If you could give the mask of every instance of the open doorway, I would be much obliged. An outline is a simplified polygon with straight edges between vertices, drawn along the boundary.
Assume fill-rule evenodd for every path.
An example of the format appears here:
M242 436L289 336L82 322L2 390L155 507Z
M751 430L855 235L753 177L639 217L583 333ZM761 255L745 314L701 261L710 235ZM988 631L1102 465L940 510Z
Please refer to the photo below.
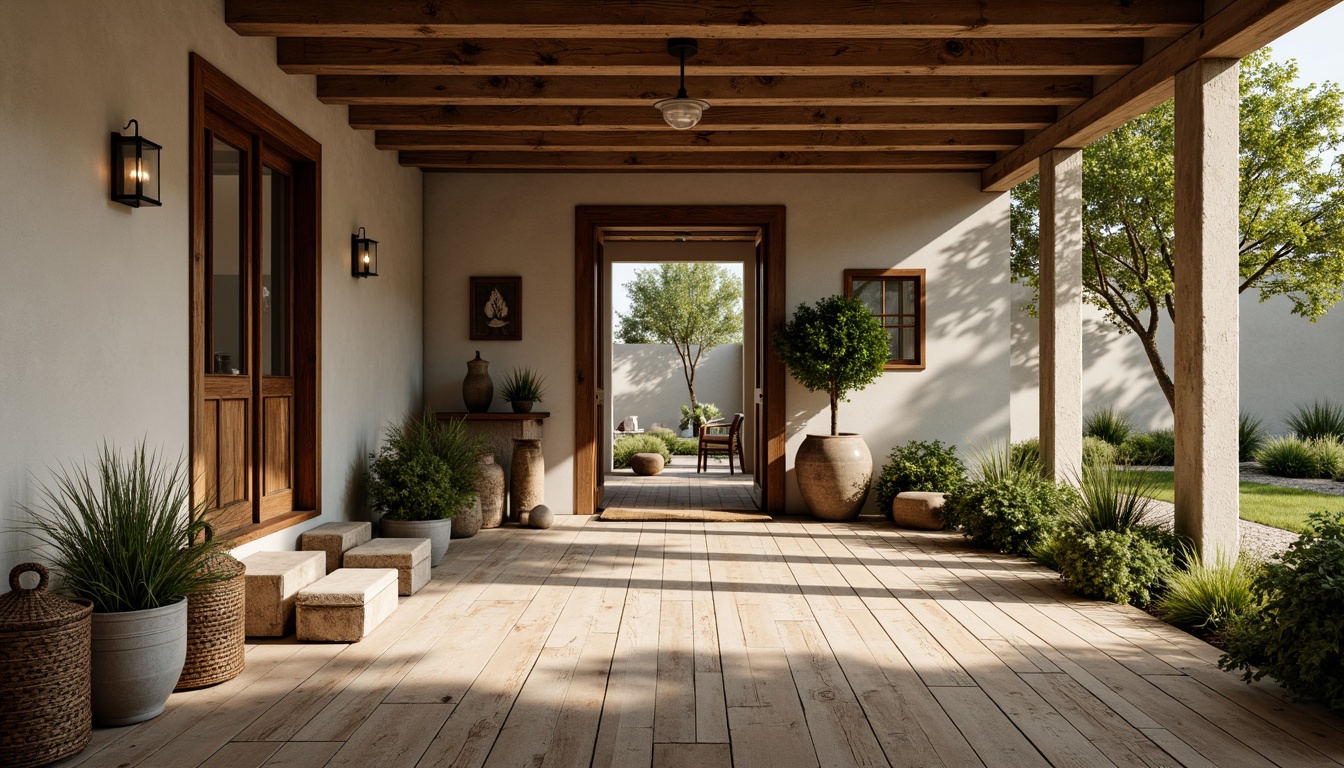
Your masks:
M671 260L638 255L693 244L705 248L699 256L705 260L739 261L743 266L744 318L741 412L744 416L740 436L749 474L737 477L748 501L733 501L734 505L775 513L783 512L784 440L783 366L766 343L770 331L782 324L784 315L784 209L780 206L579 206L576 211L576 357L575 514L591 514L606 506L606 480L612 466L611 447L616 428L636 413L619 413L611 392L613 322L611 318L612 264L633 261L659 262ZM741 248L732 259L715 259L712 252L729 250ZM711 466L710 473L727 475L726 463ZM690 474L694 474L695 457L691 457Z

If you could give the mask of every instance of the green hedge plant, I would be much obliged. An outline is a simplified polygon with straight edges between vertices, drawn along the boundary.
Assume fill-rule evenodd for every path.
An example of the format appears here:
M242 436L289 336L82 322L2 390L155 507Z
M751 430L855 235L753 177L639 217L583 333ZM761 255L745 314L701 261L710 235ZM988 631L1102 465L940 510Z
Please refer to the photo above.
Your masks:
M1084 435L1102 440L1113 446L1119 447L1134 432L1132 417L1126 412L1109 405L1094 411L1085 418L1084 425Z
M661 455L666 463L671 461L672 454L665 442L656 436L648 434L630 434L618 438L613 447L613 464L615 468L620 469L628 468L632 457L638 453L655 453Z
M1289 692L1301 698L1320 701L1339 713L1344 711L1344 512L1313 512L1307 530L1279 558L1264 564L1254 582L1254 593L1264 606L1234 623L1227 635L1227 653L1219 663L1226 669L1241 669L1247 682L1269 676L1279 681Z
M1285 417L1285 421L1294 435L1304 440L1325 437L1344 439L1344 406L1329 400L1316 400L1309 404L1299 404Z
M698 455L698 438L682 438L674 431L668 428L658 427L649 430L647 434L652 435L663 441L671 455Z
M901 492L912 491L951 492L965 480L965 466L957 456L955 446L944 446L938 439L930 442L913 440L904 445L893 448L877 482L877 489L879 509L885 514L890 514L892 500Z
M1255 455L1265 472L1272 475L1291 478L1317 478L1344 475L1344 446L1337 439L1328 437L1322 438L1304 439L1294 436L1284 436L1268 439Z
M1215 558L1204 559L1188 548L1182 552L1183 567L1168 576L1165 593L1157 600L1157 606L1166 621L1187 631L1219 636L1230 626L1257 610L1259 604L1253 588L1256 569L1244 559L1239 560L1220 553Z
M1118 461L1119 453L1114 446L1096 437L1086 436L1083 442L1083 461L1085 465L1113 465ZM1039 467L1040 457L1039 440L1035 438L1030 438L1025 440L1013 443L1011 447L1013 462L1021 464Z
M1026 555L1052 534L1073 493L1070 488L1044 479L1035 465L1014 460L1010 446L1004 445L978 453L975 476L956 488L946 497L943 514L946 523L961 531L975 543L1006 553Z
M371 505L387 519L409 521L447 519L470 508L476 501L475 484L478 471L477 458L482 449L481 441L467 432L465 422L458 420L439 423L433 409L427 408L420 415L408 417L403 423L389 426L378 452L370 455L372 460L368 472L368 494Z
M1152 432L1131 435L1120 448L1117 459L1122 463L1136 465L1173 466L1175 462L1175 439L1173 430L1157 430Z

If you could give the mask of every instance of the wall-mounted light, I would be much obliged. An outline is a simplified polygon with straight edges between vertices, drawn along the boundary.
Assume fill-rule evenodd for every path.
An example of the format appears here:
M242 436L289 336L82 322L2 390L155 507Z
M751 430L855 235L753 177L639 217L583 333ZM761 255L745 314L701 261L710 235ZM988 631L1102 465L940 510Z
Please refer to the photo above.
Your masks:
M143 205L160 206L160 154L161 146L140 136L138 122L132 118L122 130L135 126L134 136L126 136L119 132L111 133L111 200L137 208Z
M697 41L691 38L673 38L668 41L668 53L679 58L680 64L680 83L678 92L675 97L658 101L653 105L661 112L666 123L677 130L686 130L695 126L701 118L704 111L710 107L709 103L702 100L689 98L685 86L685 61L688 56L694 56L698 50Z
M369 277L378 275L377 267L378 263L378 241L367 238L364 227L359 227L357 234L352 235L352 275L356 277Z

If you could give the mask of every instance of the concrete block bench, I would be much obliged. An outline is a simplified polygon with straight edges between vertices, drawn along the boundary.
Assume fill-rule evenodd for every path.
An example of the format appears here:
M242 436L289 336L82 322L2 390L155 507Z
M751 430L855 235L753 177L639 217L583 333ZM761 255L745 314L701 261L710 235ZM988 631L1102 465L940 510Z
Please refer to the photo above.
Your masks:
M397 570L390 568L341 568L303 589L296 597L297 625L297 639L306 642L357 642L390 616L398 607Z
M368 569L395 568L398 574L399 594L410 595L420 590L430 579L430 563L431 541L426 538L378 538L346 552L343 561L344 569Z
M259 552L242 559L246 569L245 580L245 632L249 636L281 637L289 634L294 624L296 593L325 576L325 558L322 552L301 552Z
M941 512L944 502L944 494L940 492L901 492L892 500L892 521L898 527L925 530L942 530L945 526Z
M342 566L342 556L347 551L370 541L372 537L372 525L368 522L333 522L318 526L301 534L298 542L300 550L325 552L326 558L326 573L333 572Z

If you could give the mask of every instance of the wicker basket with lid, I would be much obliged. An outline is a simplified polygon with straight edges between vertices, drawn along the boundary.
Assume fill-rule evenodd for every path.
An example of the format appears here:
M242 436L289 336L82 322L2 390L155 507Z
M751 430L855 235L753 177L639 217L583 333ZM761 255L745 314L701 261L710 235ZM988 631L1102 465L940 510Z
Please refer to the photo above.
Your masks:
M22 767L43 765L80 752L89 742L93 731L90 687L92 602L62 598L46 592L49 576L46 568L33 562L16 566L10 573L10 593L0 596L0 765ZM21 586L20 576L27 572L37 572L40 581L34 589Z

